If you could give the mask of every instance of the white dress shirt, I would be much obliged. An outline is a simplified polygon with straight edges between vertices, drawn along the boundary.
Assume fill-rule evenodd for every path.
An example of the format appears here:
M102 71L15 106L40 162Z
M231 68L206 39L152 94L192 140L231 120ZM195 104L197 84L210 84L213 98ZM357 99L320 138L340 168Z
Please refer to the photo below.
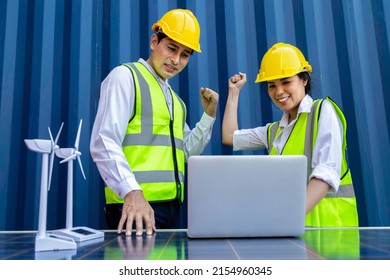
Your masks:
M342 157L342 150L343 132L342 125L333 106L329 101L325 100L322 105L318 126L318 133L316 142L313 153L311 165L313 170L308 179L314 177L323 180L332 187L331 192L337 192L340 182L340 177ZM242 150L248 150L268 148L267 137L267 130L270 123L263 126L250 129L243 129L235 131L233 137L233 148L235 151ZM297 118L288 125L288 114L284 113L280 122L281 132L273 143L279 155L280 154L289 136L300 113L305 112L310 112L311 106L313 99L307 94L300 103L298 111Z
M92 131L90 145L90 153L106 185L122 198L129 192L133 190L141 190L130 167L122 149L122 144L129 121L134 114L134 108L135 92L132 74L128 68L124 66L118 66L111 71L101 84L99 103L97 113ZM203 152L211 137L213 124L216 119L203 112L201 119L192 130L185 123L184 138L184 152L186 160L190 155L197 155ZM168 106L171 112L172 100L168 81L159 77L150 65L144 60L140 58L139 62L146 66L149 70L157 79L164 93Z

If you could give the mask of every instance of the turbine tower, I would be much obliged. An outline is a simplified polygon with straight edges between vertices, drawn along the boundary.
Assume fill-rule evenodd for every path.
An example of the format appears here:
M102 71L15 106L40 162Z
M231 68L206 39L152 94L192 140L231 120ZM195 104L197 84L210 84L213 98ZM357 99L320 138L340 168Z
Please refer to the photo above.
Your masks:
M72 239L47 232L47 202L48 192L50 188L52 170L54 159L54 152L58 149L57 142L63 126L62 124L56 137L55 141L53 140L50 129L48 128L51 139L50 140L40 139L24 139L26 145L29 150L42 154L41 182L40 191L39 222L38 220L38 231L35 242L35 251L69 250L77 249L77 245ZM50 167L49 164L49 154L50 156Z
M60 148L55 150L55 153L58 157L63 159L60 164L67 162L68 163L67 180L67 194L66 217L66 225L65 229L61 229L53 231L55 234L63 236L72 238L75 242L81 242L99 238L98 242L104 237L104 233L87 227L73 227L73 161L77 159L83 176L86 181L85 175L80 158L81 154L79 150L79 144L82 124L82 120L81 118L75 142L74 148Z

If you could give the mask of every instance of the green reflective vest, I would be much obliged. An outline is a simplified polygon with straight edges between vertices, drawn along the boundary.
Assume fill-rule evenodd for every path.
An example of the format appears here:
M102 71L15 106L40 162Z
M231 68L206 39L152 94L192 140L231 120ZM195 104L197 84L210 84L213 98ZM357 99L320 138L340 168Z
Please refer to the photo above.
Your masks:
M168 201L177 199L182 203L184 199L184 186L185 158L183 148L184 129L186 116L186 108L184 103L171 89L172 103L172 118L170 115L169 109L166 102L163 91L155 77L143 64L137 62L123 65L128 67L133 76L135 91L135 112L133 118L129 121L124 140L122 144L124 153L137 181L142 188L144 196L149 202L164 201ZM106 203L123 203L123 199L118 196L109 188L105 186Z
M348 167L346 156L346 128L347 126L345 117L341 110L334 101L327 97L326 99L334 106L335 110L343 125L343 142L342 144L343 154L341 170L340 185L338 192L334 194L328 193L311 211L306 217L306 226L325 227L345 227L358 226L358 219L356 201L352 180L351 173ZM311 165L313 149L315 145L318 129L318 121L323 99L313 101L310 113L300 113L292 131L282 151L281 155L305 155L308 160L308 167L307 174L310 175L312 171ZM272 144L274 140L280 132L279 122L274 122L269 127L267 133L269 155L277 155L276 149Z

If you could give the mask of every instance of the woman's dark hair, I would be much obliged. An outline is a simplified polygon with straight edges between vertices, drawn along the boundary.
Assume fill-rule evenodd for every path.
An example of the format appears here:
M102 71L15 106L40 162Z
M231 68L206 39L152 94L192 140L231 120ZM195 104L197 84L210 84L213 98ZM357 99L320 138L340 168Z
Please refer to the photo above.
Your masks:
M306 94L310 94L311 90L311 75L307 72L301 72L297 74L298 77L303 80L307 80L307 83L305 87L305 92Z

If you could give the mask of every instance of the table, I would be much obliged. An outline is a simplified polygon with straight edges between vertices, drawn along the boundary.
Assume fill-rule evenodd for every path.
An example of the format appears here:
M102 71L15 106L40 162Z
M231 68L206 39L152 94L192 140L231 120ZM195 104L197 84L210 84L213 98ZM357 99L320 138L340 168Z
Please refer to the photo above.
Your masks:
M77 249L73 250L50 251L46 252L35 252L34 248L36 232L32 231L0 231L0 260L32 260L36 259L45 260L59 259L82 260L217 260L362 260L390 260L390 227L368 227L364 228L350 228L346 229L328 228L319 229L307 228L304 235L300 237L211 239L189 239L185 229L171 230L159 230L151 236L144 235L139 237L133 236L127 238L124 234L119 235L114 231L104 231L104 239L93 240L88 243L78 243Z

